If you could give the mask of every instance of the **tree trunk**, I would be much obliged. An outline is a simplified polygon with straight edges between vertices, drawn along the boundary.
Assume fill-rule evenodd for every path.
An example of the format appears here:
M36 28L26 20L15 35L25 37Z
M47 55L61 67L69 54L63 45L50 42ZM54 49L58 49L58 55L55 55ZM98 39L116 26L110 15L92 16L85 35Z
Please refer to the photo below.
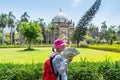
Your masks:
M28 41L28 49L30 50L31 49L31 45L32 41Z
M12 37L12 41L14 45L15 43L15 32L13 32Z
M12 46L12 40L13 42L12 37L12 29L11 27L10 36L10 43Z
M15 44L15 30L16 29L12 28L12 35L11 39L12 37L11 42L13 44Z
M52 36L52 30L51 33L51 45L53 40L52 38L53 34Z
M54 39L55 41L54 36L54 31L53 29L52 36L53 34L53 39L52 43L54 43Z
M43 30L43 42L45 45L46 41L46 38L45 27Z
M79 42L81 41L77 40L77 49L79 46Z
M113 43L113 39L110 39L110 43L108 44L112 45Z
M22 36L19 31L19 44L22 44Z
M2 45L4 45L4 28L2 28Z

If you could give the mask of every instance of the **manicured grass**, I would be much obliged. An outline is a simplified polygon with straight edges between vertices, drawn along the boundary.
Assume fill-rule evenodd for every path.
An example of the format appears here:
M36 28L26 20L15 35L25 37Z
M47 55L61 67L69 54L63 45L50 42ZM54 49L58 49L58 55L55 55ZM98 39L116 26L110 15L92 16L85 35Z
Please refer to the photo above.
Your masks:
M80 54L81 55L76 56L73 61L85 60L93 62L96 62L101 61L99 62L107 60L112 61L120 60L120 53L107 51L98 50L83 48L79 48Z
M49 56L52 52L50 47L46 47L42 48L41 47L39 48L35 48L35 50L33 51L24 51L24 48L1 48L0 51L0 63L9 63L7 62L14 63L19 63L19 64L23 63L27 63L28 64L33 63L44 62ZM80 51L80 54L75 57L74 57L73 61L78 61L86 59L88 61L94 61L92 62L100 61L104 61L106 58L110 60L111 61L120 60L120 54L118 53L105 51L97 50L82 48L77 49Z
M37 48L33 51L24 51L24 48L5 48L7 49L3 48L5 49L0 49L0 63L5 63L9 62L14 63L34 63L32 62L36 63L40 62L44 62L44 60L48 58L48 57L52 51L51 52L51 48Z

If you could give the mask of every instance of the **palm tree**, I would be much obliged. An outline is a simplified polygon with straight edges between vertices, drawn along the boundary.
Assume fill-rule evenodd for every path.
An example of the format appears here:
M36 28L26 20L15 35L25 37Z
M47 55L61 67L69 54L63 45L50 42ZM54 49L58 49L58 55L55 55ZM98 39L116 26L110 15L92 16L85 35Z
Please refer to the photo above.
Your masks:
M54 24L55 26L54 22L50 22L52 23L49 23L48 27L51 31L51 45L53 43L54 39L54 26L55 28Z
M102 21L101 32L101 39L105 39L107 35L107 28L106 21L104 21L103 23Z
M16 25L16 27L17 25L16 30L19 34L19 44L22 44L22 36L20 32L20 28L22 27L22 21L17 20Z
M19 32L19 28L21 27L21 22L29 22L28 18L30 18L30 16L26 13L28 12L23 12L25 13L21 16L21 20L17 22L17 29ZM22 43L22 36L20 32L19 33L19 39L21 45Z
M107 31L107 27L106 22L105 20L103 23L102 21L101 31L103 32Z
M43 39L44 41L43 40L44 44L46 41L45 33L45 29L46 23L45 25L44 19L38 18L39 20L39 24L42 30Z
M120 24L117 29L117 36L120 41Z
M2 32L0 27L0 44L1 46L2 38Z
M10 43L12 46L14 39L13 40L14 36L14 34L13 36L14 32L13 30L15 27L15 20L17 18L13 15L11 11L10 11L8 15L8 27L11 28L10 31Z
M111 26L109 27L107 32L108 32L109 37L108 38L110 46L111 45L113 44L113 41L117 39L117 35L115 31L115 27L117 26Z
M4 13L0 14L0 26L2 33L2 46L4 43L4 28L6 27L7 23L7 14L2 14Z
M49 42L50 40L50 35L51 31L48 26L47 28L46 26L45 30L46 42L47 44L51 43Z
M30 18L30 16L26 13L28 12L24 12L24 13L21 17L21 21L29 22L28 18Z

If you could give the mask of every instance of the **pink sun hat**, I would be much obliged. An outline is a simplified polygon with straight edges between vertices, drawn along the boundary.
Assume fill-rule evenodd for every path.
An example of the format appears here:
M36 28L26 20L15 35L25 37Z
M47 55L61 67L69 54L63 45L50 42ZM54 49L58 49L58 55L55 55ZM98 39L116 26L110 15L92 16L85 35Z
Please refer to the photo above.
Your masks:
M54 41L54 47L53 45L54 49L62 48L61 47L65 45L66 45L65 41L62 39L58 39Z

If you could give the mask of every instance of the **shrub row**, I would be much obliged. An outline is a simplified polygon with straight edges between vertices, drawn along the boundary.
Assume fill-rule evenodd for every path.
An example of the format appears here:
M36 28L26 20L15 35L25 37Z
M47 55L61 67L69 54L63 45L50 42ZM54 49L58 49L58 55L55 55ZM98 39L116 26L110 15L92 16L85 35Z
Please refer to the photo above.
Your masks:
M103 62L88 62L83 60L83 61L78 62L70 63L68 71L68 78L71 80L120 80L120 60L118 63L117 61L113 63L111 63L108 61L107 60ZM43 65L42 63L34 64L12 64L9 63L5 64L0 64L0 80L42 80Z
M0 45L0 48L26 48L26 45ZM54 45L52 44L42 44L38 45L32 45L32 47L52 47ZM72 44L75 45L71 47L76 47L76 44ZM65 45L68 46L70 45Z
M71 63L71 65L69 65L68 77L72 80L120 80L120 76L119 78L120 74L120 62L111 63L108 61L104 61L106 62L83 62L75 63Z
M78 48L87 48L99 50L108 51L116 52L120 52L120 45L105 45L107 44L101 45L96 45L98 44L94 45L82 44L78 46L80 47ZM72 47L75 47L75 44L72 44Z
M25 48L27 46L23 45L0 45L0 48Z
M120 46L118 45L89 45L88 48L101 50L108 51L116 52L120 52Z
M0 64L0 80L38 80L42 79L42 72L43 68L42 70L42 64L38 63L40 64L14 64L9 63L5 64Z
M112 43L120 45L120 41L115 41Z
M26 48L26 45L0 45L0 48ZM52 44L43 44L45 45L41 44L43 45L32 45L32 47L52 47Z

